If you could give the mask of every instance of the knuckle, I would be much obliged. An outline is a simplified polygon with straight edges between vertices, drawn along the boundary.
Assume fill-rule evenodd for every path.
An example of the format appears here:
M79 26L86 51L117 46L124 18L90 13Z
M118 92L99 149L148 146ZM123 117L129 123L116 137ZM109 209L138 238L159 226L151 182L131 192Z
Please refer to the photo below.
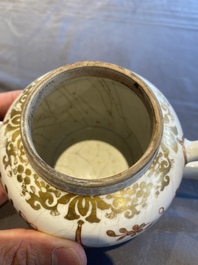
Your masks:
M10 246L1 253L0 254L0 264L3 265L38 265L39 263L39 261L37 253L35 252L33 247L30 241L26 239L23 239L18 242L12 245L11 243Z
M32 250L32 249L31 245L27 245L23 243L17 248L13 256L12 265L36 265L40 264L38 262L37 256Z

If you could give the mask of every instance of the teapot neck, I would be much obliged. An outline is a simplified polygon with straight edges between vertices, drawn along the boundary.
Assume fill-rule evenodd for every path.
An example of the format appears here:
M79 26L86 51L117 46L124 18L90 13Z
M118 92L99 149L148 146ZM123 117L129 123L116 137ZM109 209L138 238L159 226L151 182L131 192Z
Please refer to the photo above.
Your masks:
M65 66L51 72L39 80L29 95L22 113L21 126L21 134L24 147L30 162L36 172L48 182L58 188L68 192L92 196L110 193L123 189L134 182L145 173L155 157L161 141L163 130L163 120L160 107L157 99L152 91L144 81L137 75L127 70L117 66L105 63L95 62L83 62ZM127 169L109 176L100 178L94 178L76 177L71 174L65 174L54 168L53 158L56 150L71 146L71 140L75 144L83 140L87 140L88 134L79 133L81 138L75 137L71 137L71 127L76 134L83 130L86 126L96 132L94 140L101 140L115 146L125 153L132 153L134 160ZM111 137L109 133L97 133L103 129L107 132L114 132L115 136ZM116 140L120 137L123 141L123 145ZM124 146L126 142L130 149L129 152ZM57 139L61 139L58 143Z

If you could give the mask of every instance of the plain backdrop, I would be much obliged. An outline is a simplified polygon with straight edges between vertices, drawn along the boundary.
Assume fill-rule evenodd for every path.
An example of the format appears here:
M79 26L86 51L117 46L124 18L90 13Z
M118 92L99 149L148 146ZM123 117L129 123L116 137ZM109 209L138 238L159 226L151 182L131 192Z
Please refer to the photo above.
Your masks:
M0 0L0 92L24 88L35 79L45 73L60 66L78 61L91 60L104 61L120 65L141 75L156 85L169 100L177 113L182 125L185 137L191 140L198 139L198 0L176 0L172 1L164 0L82 0L46 0L42 1L34 0ZM134 240L117 248L101 249L87 249L88 265L144 265L173 264L186 265L198 265L198 176L192 179L185 176L176 197L171 206L159 221L151 228ZM7 229L17 227L28 227L8 202L0 208L0 229Z

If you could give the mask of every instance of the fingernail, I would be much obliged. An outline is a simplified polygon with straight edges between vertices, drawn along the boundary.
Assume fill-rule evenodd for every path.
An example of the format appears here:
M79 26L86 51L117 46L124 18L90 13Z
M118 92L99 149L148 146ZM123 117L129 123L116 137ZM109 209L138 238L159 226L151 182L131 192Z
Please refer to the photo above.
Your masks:
M52 265L79 265L81 264L80 259L76 252L73 248L69 248L61 247L53 250L52 255Z

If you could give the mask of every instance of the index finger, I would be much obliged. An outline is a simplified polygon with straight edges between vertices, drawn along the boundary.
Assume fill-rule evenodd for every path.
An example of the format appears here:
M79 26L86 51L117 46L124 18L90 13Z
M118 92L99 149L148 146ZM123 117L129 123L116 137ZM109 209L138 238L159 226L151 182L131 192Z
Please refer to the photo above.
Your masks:
M0 120L4 120L3 119L6 113L10 106L16 98L21 92L21 90L15 90L17 91L12 91L8 92L0 93Z
M1 184L1 181L0 184L0 206L7 201L7 197L5 193Z

